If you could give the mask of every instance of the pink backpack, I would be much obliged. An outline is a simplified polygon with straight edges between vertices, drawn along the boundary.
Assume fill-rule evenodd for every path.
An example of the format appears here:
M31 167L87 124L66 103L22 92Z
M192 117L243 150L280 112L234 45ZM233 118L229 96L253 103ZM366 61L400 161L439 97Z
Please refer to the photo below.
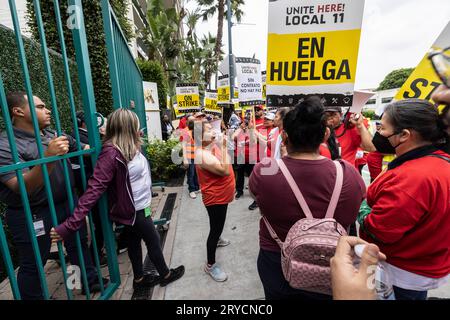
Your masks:
M337 177L333 193L324 219L318 219L314 218L302 194L285 164L282 160L277 160L279 168L285 177L301 207L306 217L301 219L292 226L287 235L284 243L280 240L271 226L266 217L262 217L271 235L281 248L281 256L282 268L284 276L292 288L305 290L306 291L332 295L331 282L330 259L334 256L338 240L342 236L347 235L346 230L333 218L341 191L343 183L343 170L340 162L334 161L337 172Z

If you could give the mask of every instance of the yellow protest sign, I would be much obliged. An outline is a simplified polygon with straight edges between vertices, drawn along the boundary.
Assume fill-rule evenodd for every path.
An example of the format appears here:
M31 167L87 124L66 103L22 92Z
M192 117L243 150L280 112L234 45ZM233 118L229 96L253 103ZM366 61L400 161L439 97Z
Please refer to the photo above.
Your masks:
M229 76L225 75L223 76L218 77L217 89L218 99L218 103L226 103L230 102L230 91Z
M200 100L199 93L198 84L178 84L176 88L177 100L177 106L179 111L183 112L198 111L200 107Z
M443 83L434 70L430 60L428 58L428 52L401 88L395 97L395 100L411 99L413 98L429 100L431 101L431 94ZM450 22L449 22L431 48L434 50L441 50L449 46L450 46Z
M266 100L266 71L262 71L261 75L262 83L262 99L265 100Z
M178 119L182 118L185 114L184 112L181 112L177 106L177 104L173 104L175 105L173 107L176 119Z
M351 106L355 81L364 4L364 0L357 1L351 0L277 0L269 3L269 23L268 46L267 75L267 105L276 107L283 106L293 106L309 95L317 95L322 97L327 105L346 106Z
M204 105L205 110L204 108L205 113L214 114L218 115L222 114L222 107L218 106L217 99L217 91L210 90L205 92Z

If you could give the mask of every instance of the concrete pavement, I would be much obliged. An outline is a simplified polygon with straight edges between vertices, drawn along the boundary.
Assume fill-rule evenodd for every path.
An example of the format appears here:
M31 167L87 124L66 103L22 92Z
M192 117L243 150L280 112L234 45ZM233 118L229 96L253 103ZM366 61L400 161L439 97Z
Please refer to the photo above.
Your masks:
M200 195L194 200L190 198L185 187L182 196L180 208L177 214L177 226L171 261L171 267L185 264L186 270L184 277L168 286L165 291L164 299L175 300L182 299L205 300L213 300L224 299L228 300L241 299L249 300L256 299L263 299L264 295L262 286L258 276L256 262L259 249L258 235L259 229L259 210L249 211L248 207L252 201L246 189L243 196L229 205L223 236L232 242L229 246L217 249L216 259L228 275L228 280L222 283L217 283L202 270L206 260L206 242L209 231L209 219Z

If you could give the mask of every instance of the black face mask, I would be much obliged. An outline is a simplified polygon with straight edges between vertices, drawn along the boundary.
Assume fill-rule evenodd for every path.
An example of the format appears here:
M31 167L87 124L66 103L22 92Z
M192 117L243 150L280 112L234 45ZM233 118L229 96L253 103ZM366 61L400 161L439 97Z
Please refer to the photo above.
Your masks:
M394 154L396 153L396 149L400 144L395 147L390 144L389 138L397 134L393 134L388 137L386 137L377 132L376 132L373 138L372 142L377 150L379 152L385 154Z

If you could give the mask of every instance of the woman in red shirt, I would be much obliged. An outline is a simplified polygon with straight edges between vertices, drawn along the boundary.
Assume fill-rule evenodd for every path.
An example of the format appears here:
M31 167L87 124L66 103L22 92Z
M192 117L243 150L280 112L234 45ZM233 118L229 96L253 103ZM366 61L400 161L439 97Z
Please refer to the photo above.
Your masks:
M286 115L283 121L283 142L287 147L288 155L282 159L298 185L315 218L323 218L327 210L336 180L336 167L332 160L319 155L319 147L322 142L328 140L330 130L327 126L323 106L319 98L311 98L304 101ZM250 178L249 189L256 199L262 213L267 219L280 239L284 241L289 230L298 220L305 217L287 181L279 169L275 159L268 159L256 165ZM260 225L260 251L258 259L258 270L264 289L266 299L331 299L331 296L318 294L292 288L284 278L281 265L281 251L277 243L272 237L262 219ZM355 220L361 203L365 196L365 186L364 182L354 166L345 161L339 160L344 176L343 186L334 217L343 227L348 228Z
M210 225L210 232L207 241L207 262L204 269L215 281L222 282L227 280L227 275L216 262L215 258L216 248L219 246L225 246L230 244L229 240L220 239L225 223L228 204L232 202L234 198L235 186L235 178L227 148L227 140L224 136L221 145L217 145L216 140L217 138L209 123L203 123L203 129L201 133L201 137L197 136L195 141L202 141L201 147L196 149L195 154L195 160L198 178L201 189L203 202L209 215Z
M381 127L374 137L373 143L379 152L389 154L396 154L397 158L389 164L388 170L380 175L368 189L367 199L368 205L372 208L371 212L360 215L358 219L361 226L361 237L378 245L387 258L386 268L390 275L396 298L400 300L426 300L428 290L434 289L445 283L450 272L450 156L433 145L447 136L440 121L437 109L428 101L415 99L396 102L387 107L381 121Z

